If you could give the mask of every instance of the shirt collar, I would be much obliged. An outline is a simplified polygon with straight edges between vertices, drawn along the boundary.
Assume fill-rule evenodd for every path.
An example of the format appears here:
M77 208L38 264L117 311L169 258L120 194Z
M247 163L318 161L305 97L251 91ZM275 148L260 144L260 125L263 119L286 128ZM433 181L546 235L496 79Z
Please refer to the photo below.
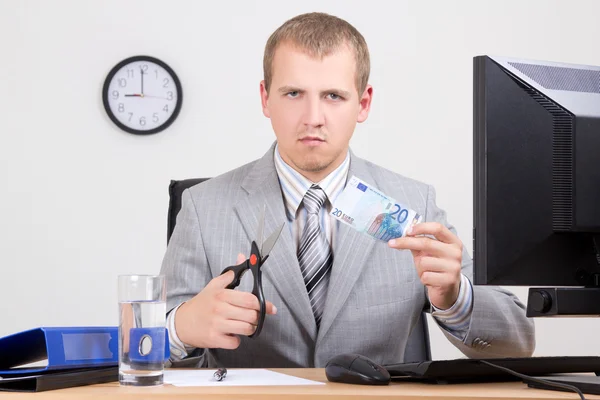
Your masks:
M350 152L348 151L344 160L340 166L339 166L318 183L314 183L296 171L282 159L277 145L274 152L274 160L275 166L282 189L287 216L291 220L296 218L298 209L308 189L314 184L319 185L323 190L327 196L327 200L332 204L345 187L350 163Z

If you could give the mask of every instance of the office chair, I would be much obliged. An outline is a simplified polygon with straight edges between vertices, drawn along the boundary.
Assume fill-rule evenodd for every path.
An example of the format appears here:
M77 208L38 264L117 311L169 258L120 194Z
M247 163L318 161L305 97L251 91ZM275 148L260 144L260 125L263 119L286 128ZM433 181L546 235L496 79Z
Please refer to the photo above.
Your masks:
M430 361L431 357L430 342L429 338L428 325L425 313L424 311L420 317L408 340L406 349L404 362L415 362ZM209 179L210 178L193 178L195 179L175 180L171 180L169 187L169 203L167 221L167 244L175 227L177 215L181 207L181 198L184 190Z

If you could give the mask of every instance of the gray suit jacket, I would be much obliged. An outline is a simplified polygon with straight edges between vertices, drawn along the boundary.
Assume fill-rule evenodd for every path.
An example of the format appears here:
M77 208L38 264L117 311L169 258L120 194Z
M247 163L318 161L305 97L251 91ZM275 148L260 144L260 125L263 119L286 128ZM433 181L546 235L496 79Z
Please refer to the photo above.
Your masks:
M334 261L327 298L320 329L316 326L296 255L296 250L287 224L263 268L263 284L265 297L277 306L278 313L273 316L267 315L263 329L258 338L241 337L241 345L235 350L211 349L207 351L199 349L188 358L178 362L173 366L282 367L323 367L330 358L341 353L356 352L366 356L381 364L402 363L408 337L427 301L425 289L417 275L410 251L399 251L340 222L333 247ZM167 311L193 297L226 267L234 264L238 253L249 254L250 240L257 238L258 220L262 207L266 204L265 236L287 221L280 186L274 165L273 146L262 158L186 190L183 195L182 206L163 262L162 271L167 277ZM442 329L450 342L468 357L531 356L535 345L533 320L526 318L523 305L513 294L499 288L475 286L471 324L464 341ZM355 175L400 202L423 215L425 221L437 221L447 226L456 234L454 228L447 223L445 212L436 207L434 191L432 187L389 171L351 154L349 177ZM473 262L464 250L462 268L465 275L472 280ZM252 276L246 273L238 290L252 291Z

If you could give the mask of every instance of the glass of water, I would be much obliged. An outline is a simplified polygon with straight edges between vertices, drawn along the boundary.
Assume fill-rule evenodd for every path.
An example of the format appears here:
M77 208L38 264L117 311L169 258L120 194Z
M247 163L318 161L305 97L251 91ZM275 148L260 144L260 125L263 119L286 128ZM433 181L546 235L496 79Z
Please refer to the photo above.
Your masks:
M163 275L120 275L118 279L119 325L119 382L123 385L146 386L159 385L163 383L163 372L165 355L166 293L166 281Z

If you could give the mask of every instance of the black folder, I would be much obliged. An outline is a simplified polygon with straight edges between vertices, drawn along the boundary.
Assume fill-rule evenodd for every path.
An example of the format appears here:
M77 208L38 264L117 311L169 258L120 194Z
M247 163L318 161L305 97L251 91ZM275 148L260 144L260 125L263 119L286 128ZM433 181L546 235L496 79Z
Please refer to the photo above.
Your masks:
M114 366L110 367L101 367L66 370L47 371L37 374L24 374L26 375L13 374L0 378L0 391L27 392L36 392L102 383L113 382L118 380L118 367Z

